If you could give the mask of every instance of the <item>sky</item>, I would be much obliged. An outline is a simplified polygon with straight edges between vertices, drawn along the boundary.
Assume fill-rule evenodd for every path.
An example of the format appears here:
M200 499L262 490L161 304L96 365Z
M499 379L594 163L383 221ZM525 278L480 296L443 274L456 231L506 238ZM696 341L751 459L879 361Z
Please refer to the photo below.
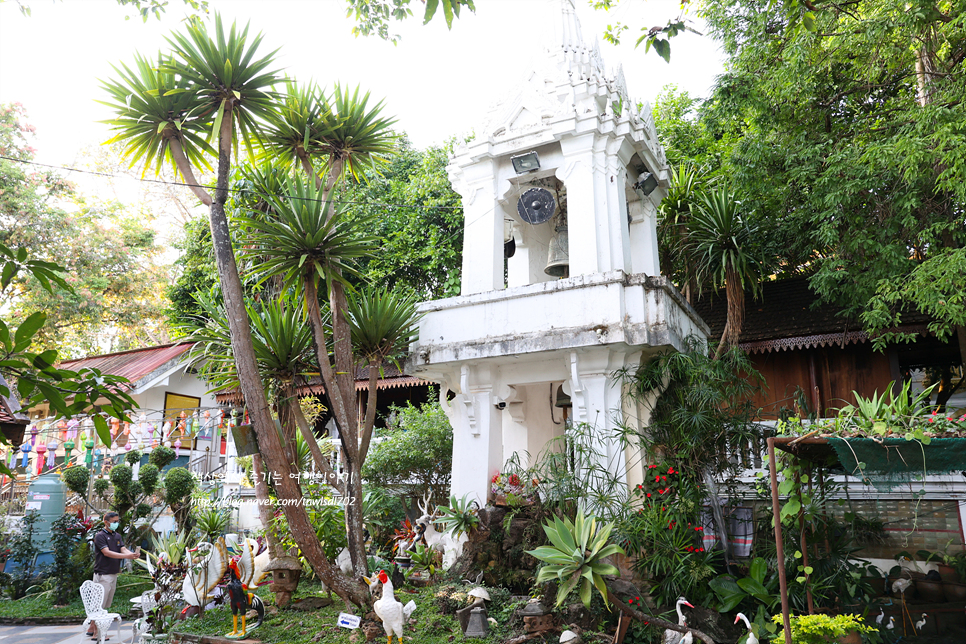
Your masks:
M546 0L477 0L477 14L464 12L448 32L441 15L425 27L417 16L393 27L402 37L396 46L373 37L354 37L344 0L210 0L211 9L265 34L261 52L278 48L277 61L284 73L301 81L314 80L326 88L337 82L359 86L386 102L386 113L397 116L398 125L419 148L442 143L454 136L472 131L493 104L527 69L549 38L556 5ZM96 102L105 97L98 80L113 77L112 63L131 62L134 51L148 56L166 48L165 36L178 29L186 11L178 0L172 0L164 19L145 22L114 0L20 0L31 7L33 15L24 18L13 0L0 1L0 102L20 102L27 108L29 122L36 127L37 161L58 166L77 167L85 163L82 151L110 138L108 127L97 122L111 117L109 108ZM687 34L672 41L671 64L633 45L640 27L663 25L681 11L676 0L626 0L611 12L594 11L586 0L576 2L585 41L601 38L600 49L609 70L622 63L632 99L652 101L669 82L698 96L706 96L716 76L723 71L723 56L710 38ZM619 48L602 41L606 25L619 20L631 26ZM97 190L97 182L83 181L82 190ZM412 0L417 11L423 3Z

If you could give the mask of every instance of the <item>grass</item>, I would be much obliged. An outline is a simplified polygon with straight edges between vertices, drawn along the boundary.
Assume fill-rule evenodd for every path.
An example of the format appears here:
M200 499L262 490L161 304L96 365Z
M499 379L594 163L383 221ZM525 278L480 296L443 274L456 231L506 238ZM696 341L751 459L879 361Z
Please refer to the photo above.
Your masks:
M66 606L52 606L50 593L43 593L27 596L18 600L0 599L0 618L19 618L77 617L80 622L86 615L79 591ZM130 599L153 587L151 580L145 575L129 574L125 573L118 576L118 586L113 600L112 611L125 615L131 608Z
M265 622L250 636L269 644L281 643L292 644L350 644L350 636L356 632L358 644L365 644L365 638L361 631L342 628L336 625L339 613L345 611L345 605L333 594L333 605L315 611L307 612L285 609L274 615L266 614ZM411 617L416 620L416 625L407 625L405 639L417 640L422 644L446 644L463 639L459 624L454 615L443 615L437 603L438 586L418 589L413 595L403 590L397 592L397 599L405 603L413 599L418 607ZM211 635L224 635L232 630L232 614L226 605L207 611L203 619L191 618L172 629L178 632ZM502 642L516 634L511 627L510 615L515 607L508 600L503 607L493 607L489 614L498 620L498 625L490 628L489 638L478 640L481 644ZM309 597L327 597L318 584L309 584L302 582L293 600ZM372 641L381 644L386 640L379 624L380 634ZM270 603L272 594L268 593L266 604Z

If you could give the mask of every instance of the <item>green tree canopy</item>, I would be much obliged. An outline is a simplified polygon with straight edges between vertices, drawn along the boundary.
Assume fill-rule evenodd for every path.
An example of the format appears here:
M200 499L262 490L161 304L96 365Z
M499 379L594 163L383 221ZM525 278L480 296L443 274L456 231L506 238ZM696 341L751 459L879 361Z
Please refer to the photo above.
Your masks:
M442 408L437 401L417 407L411 405L394 409L395 421L387 432L374 444L363 468L363 475L369 485L400 489L420 497L429 492L437 502L443 502L448 497L451 477L453 441L452 429Z

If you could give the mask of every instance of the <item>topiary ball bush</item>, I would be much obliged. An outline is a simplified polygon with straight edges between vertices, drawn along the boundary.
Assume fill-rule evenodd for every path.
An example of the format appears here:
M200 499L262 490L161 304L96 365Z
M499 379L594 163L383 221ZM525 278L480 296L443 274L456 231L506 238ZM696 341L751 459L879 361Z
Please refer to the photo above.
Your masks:
M164 478L165 496L166 504L171 505L183 502L190 496L195 486L195 481L192 475L186 468L177 467L169 470Z
M82 496L86 496L90 475L90 471L81 466L72 466L63 471L62 475L62 479L67 487L72 491Z
M125 460L129 465L133 466L141 460L142 456L141 452L137 450L132 451L127 453Z
M96 494L102 497L105 497L107 493L110 486L110 480L103 478L99 478L94 481L93 488Z
M156 465L149 463L142 466L139 471L138 481L141 485L144 493L151 494L155 491L160 477L160 470Z
M169 464L175 459L175 451L169 447L159 446L154 448L149 457L149 463L154 464L158 469L162 469Z
M148 516L152 510L152 506L146 503L141 503L136 506L135 512L135 518L140 518Z
M110 480L117 490L127 490L133 479L133 471L130 465L122 464L114 466L110 472Z

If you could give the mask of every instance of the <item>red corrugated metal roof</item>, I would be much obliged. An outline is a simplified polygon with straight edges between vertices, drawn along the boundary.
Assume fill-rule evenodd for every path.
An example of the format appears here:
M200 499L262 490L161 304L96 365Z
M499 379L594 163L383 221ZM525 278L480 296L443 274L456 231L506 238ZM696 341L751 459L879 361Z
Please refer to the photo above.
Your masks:
M58 365L62 368L75 371L85 368L97 369L106 374L127 378L132 384L137 382L164 365L184 354L192 347L194 343L179 343L145 348L66 361Z

